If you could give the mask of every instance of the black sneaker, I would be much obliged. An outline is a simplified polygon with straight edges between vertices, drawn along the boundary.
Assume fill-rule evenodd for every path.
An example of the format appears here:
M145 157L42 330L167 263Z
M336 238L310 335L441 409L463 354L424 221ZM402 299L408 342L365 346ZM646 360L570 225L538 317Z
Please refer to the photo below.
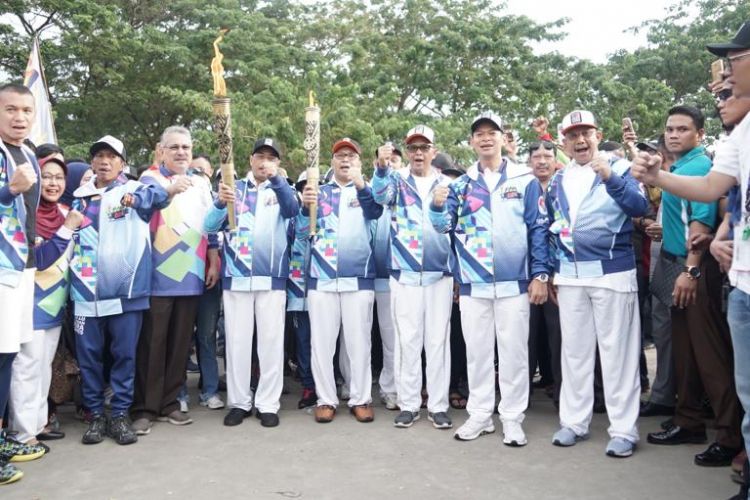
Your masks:
M419 420L420 416L420 412L413 412L404 410L400 412L398 416L394 420L394 426L401 428L407 428L412 426L415 421Z
M103 441L107 427L107 418L103 415L97 415L93 416L88 428L83 435L82 440L82 444L97 444Z
M257 412L256 417L260 420L263 427L275 427L279 425L279 419L277 413L267 413Z
M127 416L123 415L117 417L113 417L109 423L107 434L119 444L124 445L135 443L138 439L136 434L131 427L130 422Z
M243 420L251 415L251 411L246 411L239 408L231 408L225 417L223 422L225 426L236 426L242 423Z

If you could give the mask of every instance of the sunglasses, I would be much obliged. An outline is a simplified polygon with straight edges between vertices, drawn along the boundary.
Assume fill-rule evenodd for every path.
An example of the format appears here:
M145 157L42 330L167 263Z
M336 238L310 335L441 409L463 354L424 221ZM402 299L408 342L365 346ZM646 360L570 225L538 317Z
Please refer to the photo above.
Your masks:
M406 148L407 152L412 153L416 153L414 152L420 151L424 153L428 152L432 148L432 144L410 144L406 146Z
M543 148L546 150L553 150L557 147L551 142L547 141L541 141L537 142L530 143L529 150L529 155L541 148Z
M715 94L715 100L717 103L728 100L731 96L732 98L733 93L732 89L723 89L721 90Z

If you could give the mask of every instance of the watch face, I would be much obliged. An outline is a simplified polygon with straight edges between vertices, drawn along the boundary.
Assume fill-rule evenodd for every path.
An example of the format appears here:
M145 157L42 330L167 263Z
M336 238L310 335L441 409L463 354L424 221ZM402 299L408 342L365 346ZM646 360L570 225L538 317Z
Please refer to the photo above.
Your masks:
M689 267L687 272L690 276L694 278L698 278L701 276L701 272L699 267L695 266L691 267Z

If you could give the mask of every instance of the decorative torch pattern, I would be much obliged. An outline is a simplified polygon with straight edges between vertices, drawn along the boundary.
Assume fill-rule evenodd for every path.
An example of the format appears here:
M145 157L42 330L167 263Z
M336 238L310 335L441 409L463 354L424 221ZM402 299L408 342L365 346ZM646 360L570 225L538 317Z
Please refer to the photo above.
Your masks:
M315 105L313 91L309 92L309 105L305 110L305 137L303 145L306 155L307 177L307 186L311 186L317 192L320 174L319 165L320 139L320 108ZM310 237L314 236L317 230L316 226L317 220L317 201L309 207L310 213Z
M226 95L226 85L223 77L224 69L222 62L224 56L219 49L219 45L229 29L221 29L219 35L213 43L215 55L211 64L211 69L214 86L214 97L212 101L213 117L213 129L218 141L220 166L222 177L222 182L234 190L234 178L233 149L231 127L230 99ZM234 203L227 203L228 224L230 229L236 229L236 223Z

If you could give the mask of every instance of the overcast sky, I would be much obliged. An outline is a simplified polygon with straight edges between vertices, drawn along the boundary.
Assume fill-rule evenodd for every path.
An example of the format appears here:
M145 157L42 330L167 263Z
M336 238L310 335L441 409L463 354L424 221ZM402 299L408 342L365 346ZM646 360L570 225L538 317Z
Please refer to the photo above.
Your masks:
M538 22L549 22L566 16L571 20L562 30L568 34L561 42L540 44L536 49L543 52L556 50L565 55L586 58L598 63L605 62L608 54L620 49L632 50L646 45L646 37L643 31L637 35L623 32L628 28L639 25L646 20L666 17L666 9L677 0L629 0L623 1L601 0L506 0L510 14L525 15Z

